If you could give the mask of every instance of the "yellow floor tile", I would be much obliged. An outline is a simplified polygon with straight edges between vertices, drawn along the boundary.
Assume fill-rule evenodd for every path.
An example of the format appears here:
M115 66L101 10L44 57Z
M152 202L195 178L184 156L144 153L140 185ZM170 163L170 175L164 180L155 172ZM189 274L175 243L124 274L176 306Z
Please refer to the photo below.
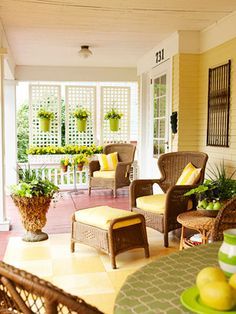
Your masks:
M112 270L110 257L106 254L89 246L78 243L76 245L74 254L70 252L70 234L66 234L50 235L48 240L42 242L30 243L25 242L19 237L14 237L10 238L4 259L4 261L17 267L23 269L47 280L66 291L82 298L87 302L97 307L104 313L109 314L113 314L113 307L116 295L128 276L139 268L145 265L153 260L178 250L179 243L174 238L170 237L170 248L164 248L163 243L163 235L154 230L147 228L148 238L150 250L150 258L145 258L143 248L135 249L120 254L116 257L116 261L118 269Z
M10 264L14 266L24 270L33 274L39 277L43 278L52 276L52 260L50 259L46 260L40 260L20 261L12 261Z
M100 272L98 273L92 273L80 274L61 276L54 276L53 283L57 286L73 294L79 295L79 296L95 294L99 294L116 293L109 278L106 272Z
M97 307L98 309L104 313L108 314L112 314L113 312L114 304L116 296L116 294L100 294L96 295L84 295L83 298L86 302L92 305Z
M53 259L52 261L52 265L53 275L56 276L66 275L73 274L78 274L90 272L104 272L105 270L103 265L99 257L97 256L85 257L81 257L77 256L72 256L67 258L63 258Z
M130 269L128 270L123 270L108 272L107 273L111 281L113 286L117 292L118 292L125 281L128 275L132 274L135 270L136 269Z

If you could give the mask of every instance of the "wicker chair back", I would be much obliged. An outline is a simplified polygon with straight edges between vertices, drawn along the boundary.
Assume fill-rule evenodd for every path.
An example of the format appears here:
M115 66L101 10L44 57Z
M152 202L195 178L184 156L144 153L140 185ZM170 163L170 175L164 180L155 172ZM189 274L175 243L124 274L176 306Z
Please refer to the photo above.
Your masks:
M205 153L197 152L184 151L182 152L177 152L167 153L160 156L158 160L158 166L160 170L163 179L162 184L162 189L166 192L170 187L175 185L183 170L186 165L190 162L197 168L202 168L201 175L199 181L195 184L200 184L203 182L204 178L206 162L208 157Z
M219 212L215 220L215 222L212 231L212 240L214 241L218 241L223 240L223 231L228 229L235 228L236 228L236 197L234 197L226 203L222 209Z
M120 143L122 144L109 144L104 147L104 154L109 154L114 152L118 152L118 160L121 162L133 162L134 158L135 151L136 147L132 144Z
M17 313L30 314L34 313L41 314L48 314L65 313L70 314L74 313L87 314L103 314L98 309L88 304L83 300L78 297L69 294L48 282L33 275L27 272L14 267L3 262L0 262L0 313Z

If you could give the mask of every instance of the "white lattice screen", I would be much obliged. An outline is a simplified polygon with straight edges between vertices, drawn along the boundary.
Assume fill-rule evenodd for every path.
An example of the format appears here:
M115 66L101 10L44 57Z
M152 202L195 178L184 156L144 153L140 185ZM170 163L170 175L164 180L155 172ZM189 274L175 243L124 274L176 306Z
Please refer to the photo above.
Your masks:
M105 86L101 88L101 125L103 125L103 134L101 134L101 138L103 139L103 143L122 142L128 142L130 138L130 87L112 86ZM115 132L110 131L109 122L108 120L104 120L104 115L113 108L124 115L120 120L120 127L119 131Z
M56 146L61 145L61 93L60 86L54 85L29 85L29 127L30 133L29 135L30 145L37 146L47 146L54 145ZM55 118L51 121L50 132L44 132L40 130L39 123L39 118L37 118L37 111L42 108L54 112Z
M94 143L95 139L94 137L95 131L95 123L96 101L96 86L66 86L66 144L73 144L84 145L89 146ZM91 112L91 116L87 119L87 127L86 132L78 132L76 125L76 120L72 114L75 109L78 109L82 107L87 108Z

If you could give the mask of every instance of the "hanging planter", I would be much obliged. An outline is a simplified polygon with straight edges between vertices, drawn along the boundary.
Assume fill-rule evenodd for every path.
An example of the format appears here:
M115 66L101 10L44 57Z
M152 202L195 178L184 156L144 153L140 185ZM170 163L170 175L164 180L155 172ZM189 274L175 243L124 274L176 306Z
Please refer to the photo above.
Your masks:
M81 119L77 118L77 130L80 132L84 132L86 131L87 121L86 119Z
M109 120L110 128L111 131L113 132L117 132L119 129L119 125L120 119L121 119L123 115L122 113L118 113L113 107L111 110L112 111L107 112L104 117L105 120Z
M50 123L54 118L54 113L49 111L47 111L44 109L40 109L37 113L37 117L39 118L39 122L40 130L44 132L49 132L50 128Z
M119 129L119 121L121 120L117 119L111 119L109 120L110 126L110 130L114 132L118 131Z
M49 132L50 128L50 119L46 118L40 118L39 123L40 121L40 130L44 132Z
M86 131L86 127L88 116L89 118L90 112L85 108L82 108L78 109L73 112L73 116L76 118L77 130L80 132L84 132Z
M69 157L67 156L63 158L60 160L60 165L63 172L67 172L68 168L68 166L71 166L71 162Z

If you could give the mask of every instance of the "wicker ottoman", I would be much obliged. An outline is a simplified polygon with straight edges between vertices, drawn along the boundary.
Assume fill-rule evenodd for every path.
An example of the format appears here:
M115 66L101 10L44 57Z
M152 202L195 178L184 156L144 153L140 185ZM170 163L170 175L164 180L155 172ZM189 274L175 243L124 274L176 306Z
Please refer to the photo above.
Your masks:
M115 257L120 253L136 248L144 248L145 253L145 257L149 257L149 249L146 232L145 219L143 215L119 209L112 208L108 206L101 206L80 210L75 212L72 218L71 252L74 252L75 248L75 243L78 242L92 246L105 252L110 255L112 268L116 269L116 264Z

